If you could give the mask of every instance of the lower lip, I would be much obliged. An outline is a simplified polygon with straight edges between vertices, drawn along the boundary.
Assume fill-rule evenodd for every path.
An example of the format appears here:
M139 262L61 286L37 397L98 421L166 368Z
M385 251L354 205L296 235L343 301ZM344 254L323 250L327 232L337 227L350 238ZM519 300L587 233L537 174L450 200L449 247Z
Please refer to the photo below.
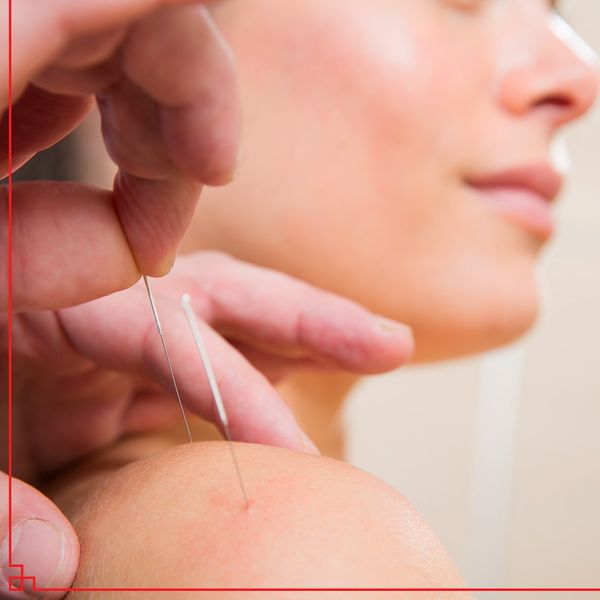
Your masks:
M548 240L554 233L554 221L549 201L534 192L523 188L501 187L495 187L483 188L473 187L479 196L491 209L530 232L544 241Z

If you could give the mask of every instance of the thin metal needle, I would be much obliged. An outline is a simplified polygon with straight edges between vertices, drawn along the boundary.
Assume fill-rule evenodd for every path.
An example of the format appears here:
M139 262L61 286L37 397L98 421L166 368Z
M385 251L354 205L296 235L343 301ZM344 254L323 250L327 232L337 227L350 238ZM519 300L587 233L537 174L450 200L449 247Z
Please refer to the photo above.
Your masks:
M164 335L160 322L156 306L147 276L143 276L144 283L146 288L155 322L162 345L163 350L166 360L175 392L180 408L185 426L190 442L194 442L193 441L188 421L180 394L175 377L165 340Z
M206 348L199 330L196 318L190 303L191 298L189 294L184 294L181 299L181 305L186 315L194 341L199 352L205 373L207 377L230 450L244 500L247 510L249 507L249 503L233 444L230 431L228 418Z

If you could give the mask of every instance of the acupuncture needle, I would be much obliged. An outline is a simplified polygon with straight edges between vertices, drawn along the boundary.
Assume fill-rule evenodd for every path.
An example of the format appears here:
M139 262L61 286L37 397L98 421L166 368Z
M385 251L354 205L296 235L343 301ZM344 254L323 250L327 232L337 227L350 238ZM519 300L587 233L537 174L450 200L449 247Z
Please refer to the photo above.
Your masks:
M143 278L157 330L160 338L164 354L168 367L173 386L179 405L185 426L190 442L194 442L193 441L188 421L180 394L167 348L164 333L161 325L153 295L151 289L149 281L147 276L143 276Z
M181 298L181 305L186 315L191 332L202 362L203 367L212 393L229 447L245 504L248 510L249 504L245 488L236 455L234 446L231 435L228 417L211 364L208 354L199 329L195 315L191 306L191 298L189 294L184 294Z

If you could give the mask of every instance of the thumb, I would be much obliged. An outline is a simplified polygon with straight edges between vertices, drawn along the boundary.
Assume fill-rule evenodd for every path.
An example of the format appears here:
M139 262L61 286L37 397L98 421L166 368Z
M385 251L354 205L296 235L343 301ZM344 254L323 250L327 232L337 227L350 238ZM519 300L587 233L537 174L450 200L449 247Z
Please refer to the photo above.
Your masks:
M79 543L75 532L70 523L53 502L29 485L13 478L12 485L12 518L10 524L8 516L8 489L9 481L6 474L0 472L0 522L2 526L0 533L0 598L19 598L28 599L35 598L56 599L64 597L65 591L43 592L47 588L68 588L73 581L79 561ZM12 540L9 539L9 529L12 525Z

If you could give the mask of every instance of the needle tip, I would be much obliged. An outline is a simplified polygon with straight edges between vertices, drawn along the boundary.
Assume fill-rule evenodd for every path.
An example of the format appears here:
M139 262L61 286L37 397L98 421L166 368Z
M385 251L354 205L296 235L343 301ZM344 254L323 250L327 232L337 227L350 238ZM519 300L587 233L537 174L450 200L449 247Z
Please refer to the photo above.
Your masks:
M181 305L185 307L187 305L190 303L191 297L188 293L186 293L181 296Z

